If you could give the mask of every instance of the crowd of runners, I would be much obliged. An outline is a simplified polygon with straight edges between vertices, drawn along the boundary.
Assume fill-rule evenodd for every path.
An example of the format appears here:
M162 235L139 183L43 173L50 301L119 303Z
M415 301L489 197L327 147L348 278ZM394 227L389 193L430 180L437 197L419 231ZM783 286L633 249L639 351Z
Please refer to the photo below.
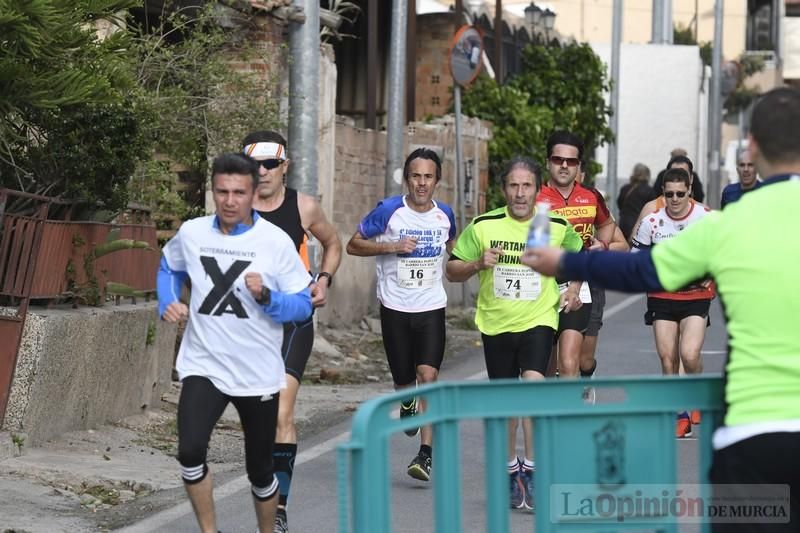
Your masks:
M712 298L722 298L732 346L726 370L726 420L714 437L715 454L711 480L716 483L800 483L800 360L800 340L789 321L800 308L800 248L789 237L794 207L800 203L800 90L778 89L766 94L754 109L748 148L737 153L738 182L724 189L721 212L702 204L700 181L687 154L674 153L648 194L632 184L620 194L619 203L635 198L643 207L619 228L599 191L583 183L587 157L582 140L570 131L552 133L544 154L511 158L499 177L505 205L477 216L465 228L457 228L452 208L435 198L443 167L437 152L423 147L410 153L403 168L404 194L383 199L363 218L345 247L350 256L375 256L378 302L384 347L395 388L409 393L399 406L399 417L412 417L426 408L414 387L437 381L445 349L447 296L442 281L465 282L477 275L476 327L480 330L488 379L585 379L584 402L594 402L595 349L602 322L606 289L648 292L644 324L651 326L663 375L702 373L702 349ZM215 423L229 401L239 410L245 439L246 464L260 531L288 532L287 508L297 441L292 412L313 341L313 308L324 305L341 259L342 243L317 201L284 185L288 162L286 141L276 132L256 132L243 139L243 153L220 155L213 163L212 182L216 214L187 221L165 247L157 280L161 315L166 321L189 320L176 364L183 387L178 412L179 460L186 489L203 532L217 532L206 450ZM511 507L533 509L536 486L530 419L523 419L523 455L517 449L518 420L509 420L508 472ZM432 428L422 427L405 432L421 442L406 471L410 477L427 483L434 473ZM549 246L528 247L528 232L536 213L549 217ZM688 408L676 416L676 438L688 437L701 416ZM310 235L322 244L321 269L312 277L306 246ZM189 305L179 301L181 286L188 278L193 286ZM800 513L796 494L791 509ZM775 466L779 455L786 468Z

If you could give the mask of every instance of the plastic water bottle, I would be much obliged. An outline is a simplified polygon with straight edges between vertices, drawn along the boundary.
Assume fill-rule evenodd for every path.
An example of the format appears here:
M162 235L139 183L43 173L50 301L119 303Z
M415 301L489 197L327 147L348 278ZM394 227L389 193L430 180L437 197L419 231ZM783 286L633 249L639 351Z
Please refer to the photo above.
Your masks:
M535 208L535 215L531 222L527 240L527 248L533 248L544 247L550 245L550 220L549 218L550 204L546 202L537 202Z

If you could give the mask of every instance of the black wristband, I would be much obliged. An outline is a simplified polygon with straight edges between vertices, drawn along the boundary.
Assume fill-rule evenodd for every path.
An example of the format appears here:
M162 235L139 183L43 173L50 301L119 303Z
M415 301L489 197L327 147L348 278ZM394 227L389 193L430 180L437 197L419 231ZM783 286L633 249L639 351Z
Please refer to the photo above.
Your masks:
M256 300L258 304L265 305L269 305L271 302L271 293L268 287L262 286L260 297Z
M332 286L333 277L330 273L326 272L322 271L324 272L319 272L316 277L317 282L321 277L327 277L328 279L328 284L327 282L328 288Z

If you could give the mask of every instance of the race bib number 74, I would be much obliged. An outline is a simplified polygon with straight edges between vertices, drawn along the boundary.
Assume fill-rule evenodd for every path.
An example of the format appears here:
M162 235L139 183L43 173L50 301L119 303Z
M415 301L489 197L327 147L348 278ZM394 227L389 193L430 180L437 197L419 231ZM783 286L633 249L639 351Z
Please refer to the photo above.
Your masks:
M513 300L534 300L539 297L541 290L541 275L531 269L496 265L494 268L494 295L499 298Z

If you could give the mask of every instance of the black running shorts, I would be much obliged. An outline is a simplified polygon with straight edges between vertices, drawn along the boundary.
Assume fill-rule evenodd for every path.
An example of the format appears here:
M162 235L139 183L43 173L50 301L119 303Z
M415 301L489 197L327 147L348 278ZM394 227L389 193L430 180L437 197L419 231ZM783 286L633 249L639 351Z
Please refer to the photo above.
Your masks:
M647 302L647 310L645 314L645 325L652 325L655 320L661 320L679 322L690 316L699 316L707 319L707 327L710 323L709 312L711 299L689 300L674 300L663 298L648 297Z
M522 332L504 333L493 335L482 334L485 360L488 377L492 379L517 378L525 371L530 370L536 371L544 375L549 362L555 331L549 326L538 326Z
M567 312L559 312L559 326L556 335L556 340L560 334L560 333L566 330L575 330L585 335L588 326L592 309L592 304L583 304L578 310Z
M585 336L597 337L603 324L603 314L606 300L605 295L605 289L591 285L590 286L590 290L592 301L589 321L585 332Z
M406 386L416 382L416 368L420 365L427 365L439 369L444 355L445 343L445 308L415 313L392 310L380 304L380 314L383 342L394 383L399 386Z
M292 375L299 383L301 380L312 350L314 338L313 315L306 320L298 322L289 322L284 324L284 334L282 347L281 351L284 361L286 373Z

